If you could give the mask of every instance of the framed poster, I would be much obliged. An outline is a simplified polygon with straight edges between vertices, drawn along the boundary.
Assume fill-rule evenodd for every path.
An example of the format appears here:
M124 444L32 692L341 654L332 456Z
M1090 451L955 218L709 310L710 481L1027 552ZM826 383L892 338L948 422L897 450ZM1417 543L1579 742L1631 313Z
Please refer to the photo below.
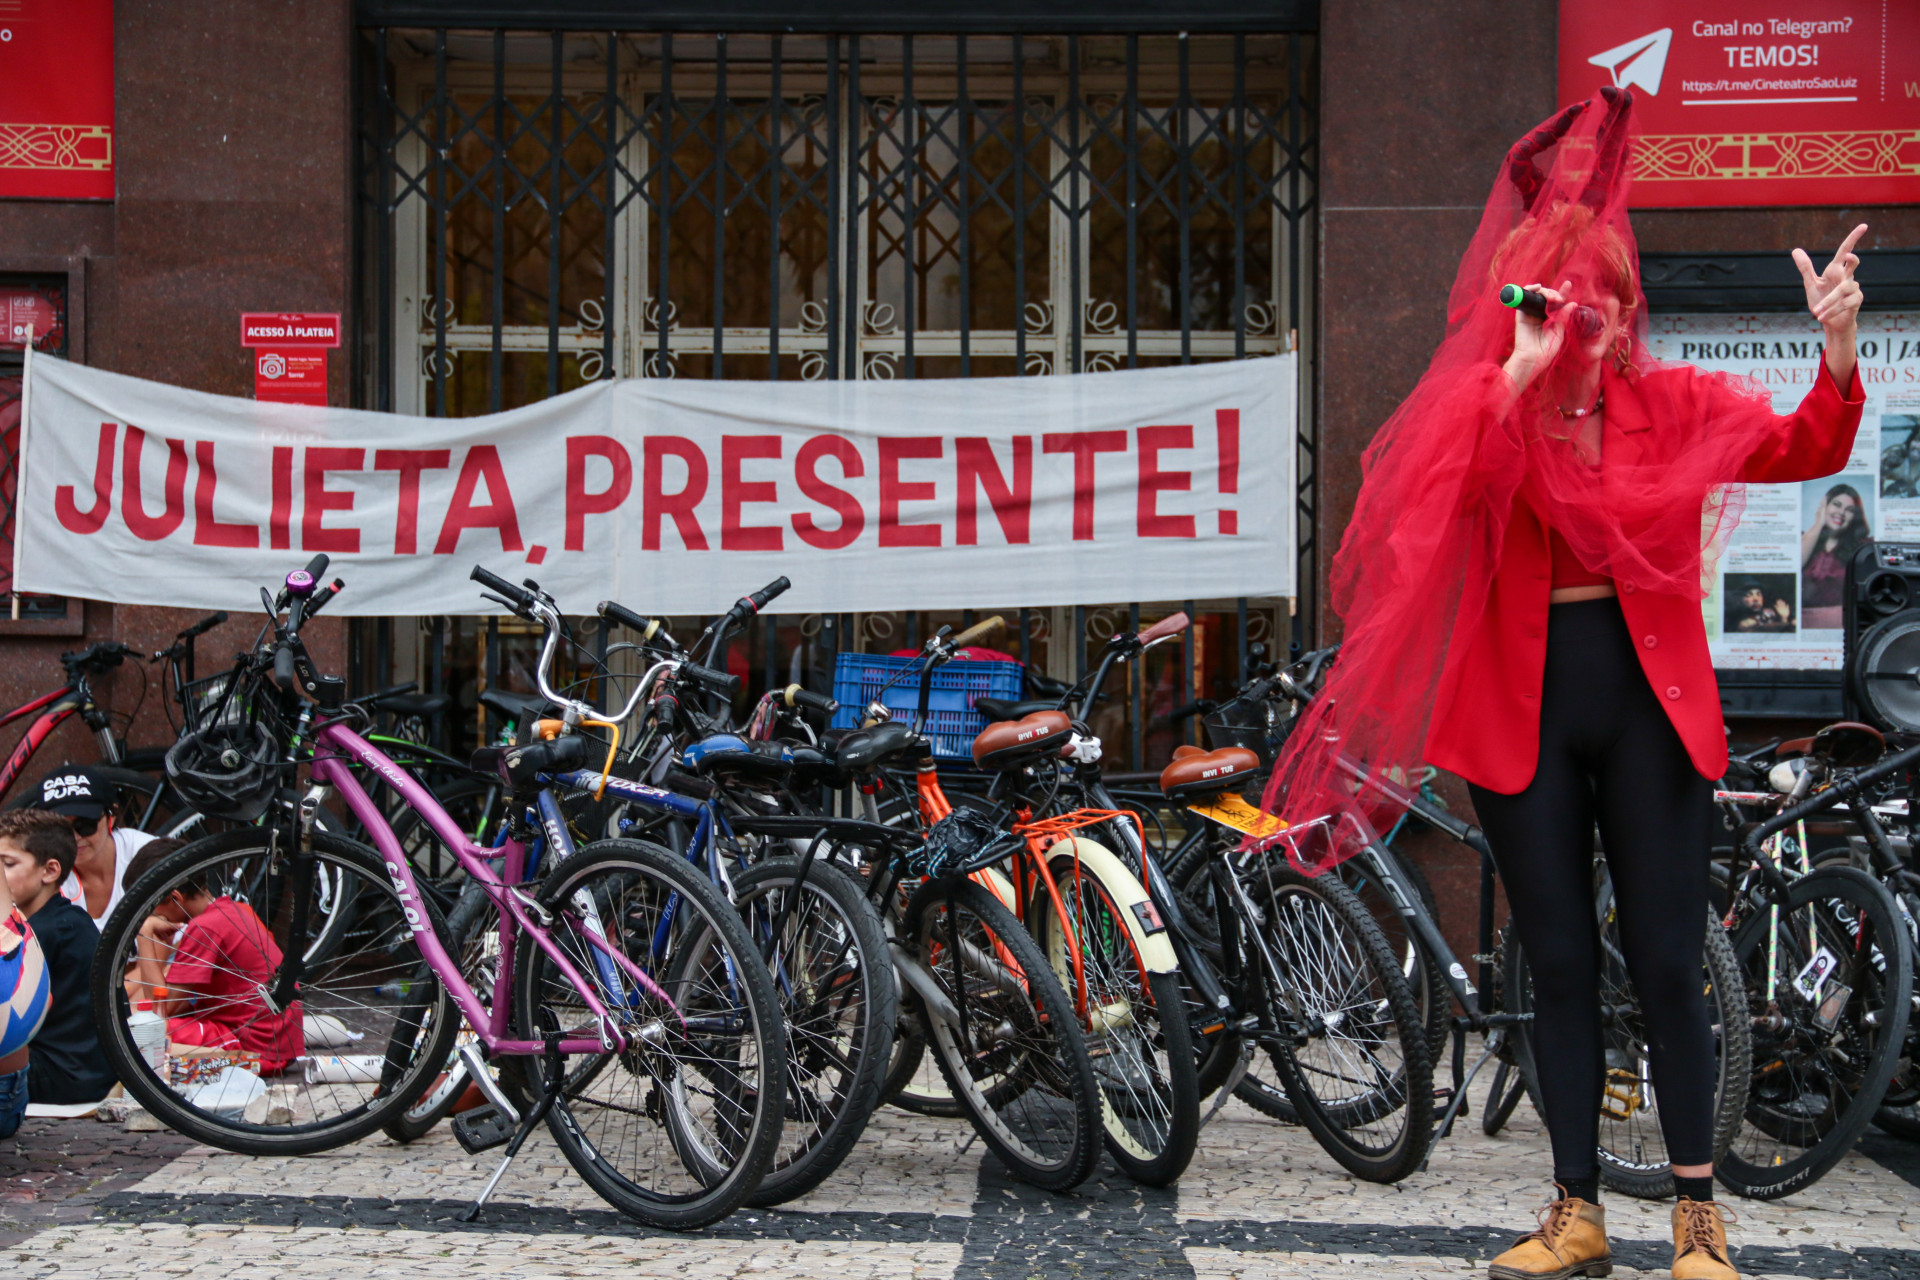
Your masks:
M1586 99L1607 84L1633 89L1641 137L1636 150L1632 203L1637 207L1878 204L1920 201L1920 3L1850 4L1834 0L1805 0L1789 6L1740 0L1612 0L1560 0L1558 80L1562 105Z
M113 166L114 83L112 0L8 0L0 5L0 198L113 199L115 192Z

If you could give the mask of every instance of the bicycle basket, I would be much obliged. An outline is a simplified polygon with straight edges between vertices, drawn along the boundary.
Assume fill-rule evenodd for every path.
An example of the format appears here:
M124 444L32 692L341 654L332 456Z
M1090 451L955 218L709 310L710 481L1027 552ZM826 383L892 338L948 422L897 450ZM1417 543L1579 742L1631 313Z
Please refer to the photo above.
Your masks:
M190 696L203 684L208 688L186 702L189 711L188 730L167 752L164 767L178 794L194 808L211 816L249 823L268 807L291 766L284 761L283 745L287 736L278 694L264 672L250 674L238 669L188 686Z
M1275 704L1266 700L1255 701L1237 697L1201 717L1210 748L1239 747L1251 750L1260 756L1263 764L1271 764L1277 756L1280 743L1284 740L1286 723L1280 719Z
M244 709L239 699L226 696L234 681L234 671L228 670L214 675L197 679L181 687L180 694L186 729L191 730L207 729L217 724L231 726L245 719Z
M1024 844L1023 838L997 826L990 815L978 809L960 808L933 825L924 844L908 858L909 873L933 877L966 875L1008 858Z

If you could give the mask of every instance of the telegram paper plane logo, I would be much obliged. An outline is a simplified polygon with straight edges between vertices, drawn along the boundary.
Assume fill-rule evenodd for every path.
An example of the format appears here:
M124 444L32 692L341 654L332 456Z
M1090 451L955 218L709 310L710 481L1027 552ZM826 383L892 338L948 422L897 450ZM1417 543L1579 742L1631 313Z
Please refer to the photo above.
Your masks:
M1634 39L1589 58L1588 62L1609 72L1616 87L1626 89L1639 85L1651 95L1658 94L1674 31L1668 27Z

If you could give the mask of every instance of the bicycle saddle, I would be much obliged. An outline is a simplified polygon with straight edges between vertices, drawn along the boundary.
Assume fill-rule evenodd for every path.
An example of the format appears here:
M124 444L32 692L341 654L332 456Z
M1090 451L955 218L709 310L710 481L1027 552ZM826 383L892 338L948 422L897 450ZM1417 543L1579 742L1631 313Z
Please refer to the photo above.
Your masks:
M1846 768L1864 767L1875 762L1886 752L1885 739L1878 730L1868 725L1856 722L1839 722L1822 728L1811 740L1810 754L1837 767Z
M733 734L713 734L689 745L682 753L682 763L700 776L721 773L761 777L782 777L791 771L793 763L792 751L786 744L768 741L750 741Z
M382 710L391 712L400 717L429 717L444 711L451 705L452 699L448 694L427 694L413 693L390 695L367 700L361 704L371 710Z
M856 730L843 736L832 747L835 762L844 770L857 771L873 768L895 756L910 752L918 753L922 741L909 725L890 721L871 728Z
M1227 747L1211 751L1186 748L1177 749L1175 757L1160 773L1160 788L1169 800L1184 801L1223 790L1241 777L1257 772L1262 765L1256 752L1243 748Z
M989 724L973 741L972 752L975 764L984 769L1005 770L1020 767L1066 743L1071 733L1071 719L1065 712L1053 709L1035 711L1021 718Z
M1036 712L1056 709L1056 702L1042 699L1035 700L1013 701L984 697L980 697L973 705L989 722L1012 721L1021 719Z
M480 703L517 724L526 724L539 717L540 711L547 705L544 700L536 695L522 695L496 689L487 689L479 695Z
M474 751L468 767L476 772L497 776L519 788L533 786L540 772L566 772L584 767L586 760L586 739L575 734L511 747L484 747Z

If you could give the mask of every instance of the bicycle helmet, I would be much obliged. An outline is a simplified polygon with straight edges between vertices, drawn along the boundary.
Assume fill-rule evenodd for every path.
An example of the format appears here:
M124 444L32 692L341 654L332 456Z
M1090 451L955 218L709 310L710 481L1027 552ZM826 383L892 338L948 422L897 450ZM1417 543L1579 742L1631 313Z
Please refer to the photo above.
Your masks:
M279 747L263 723L218 725L184 735L166 752L165 769L180 796L189 804L209 816L249 823L267 808L279 786Z
M1024 845L1022 838L999 827L988 814L974 808L959 808L937 822L930 829L925 843L908 858L909 873L935 877L964 875L1006 859Z

